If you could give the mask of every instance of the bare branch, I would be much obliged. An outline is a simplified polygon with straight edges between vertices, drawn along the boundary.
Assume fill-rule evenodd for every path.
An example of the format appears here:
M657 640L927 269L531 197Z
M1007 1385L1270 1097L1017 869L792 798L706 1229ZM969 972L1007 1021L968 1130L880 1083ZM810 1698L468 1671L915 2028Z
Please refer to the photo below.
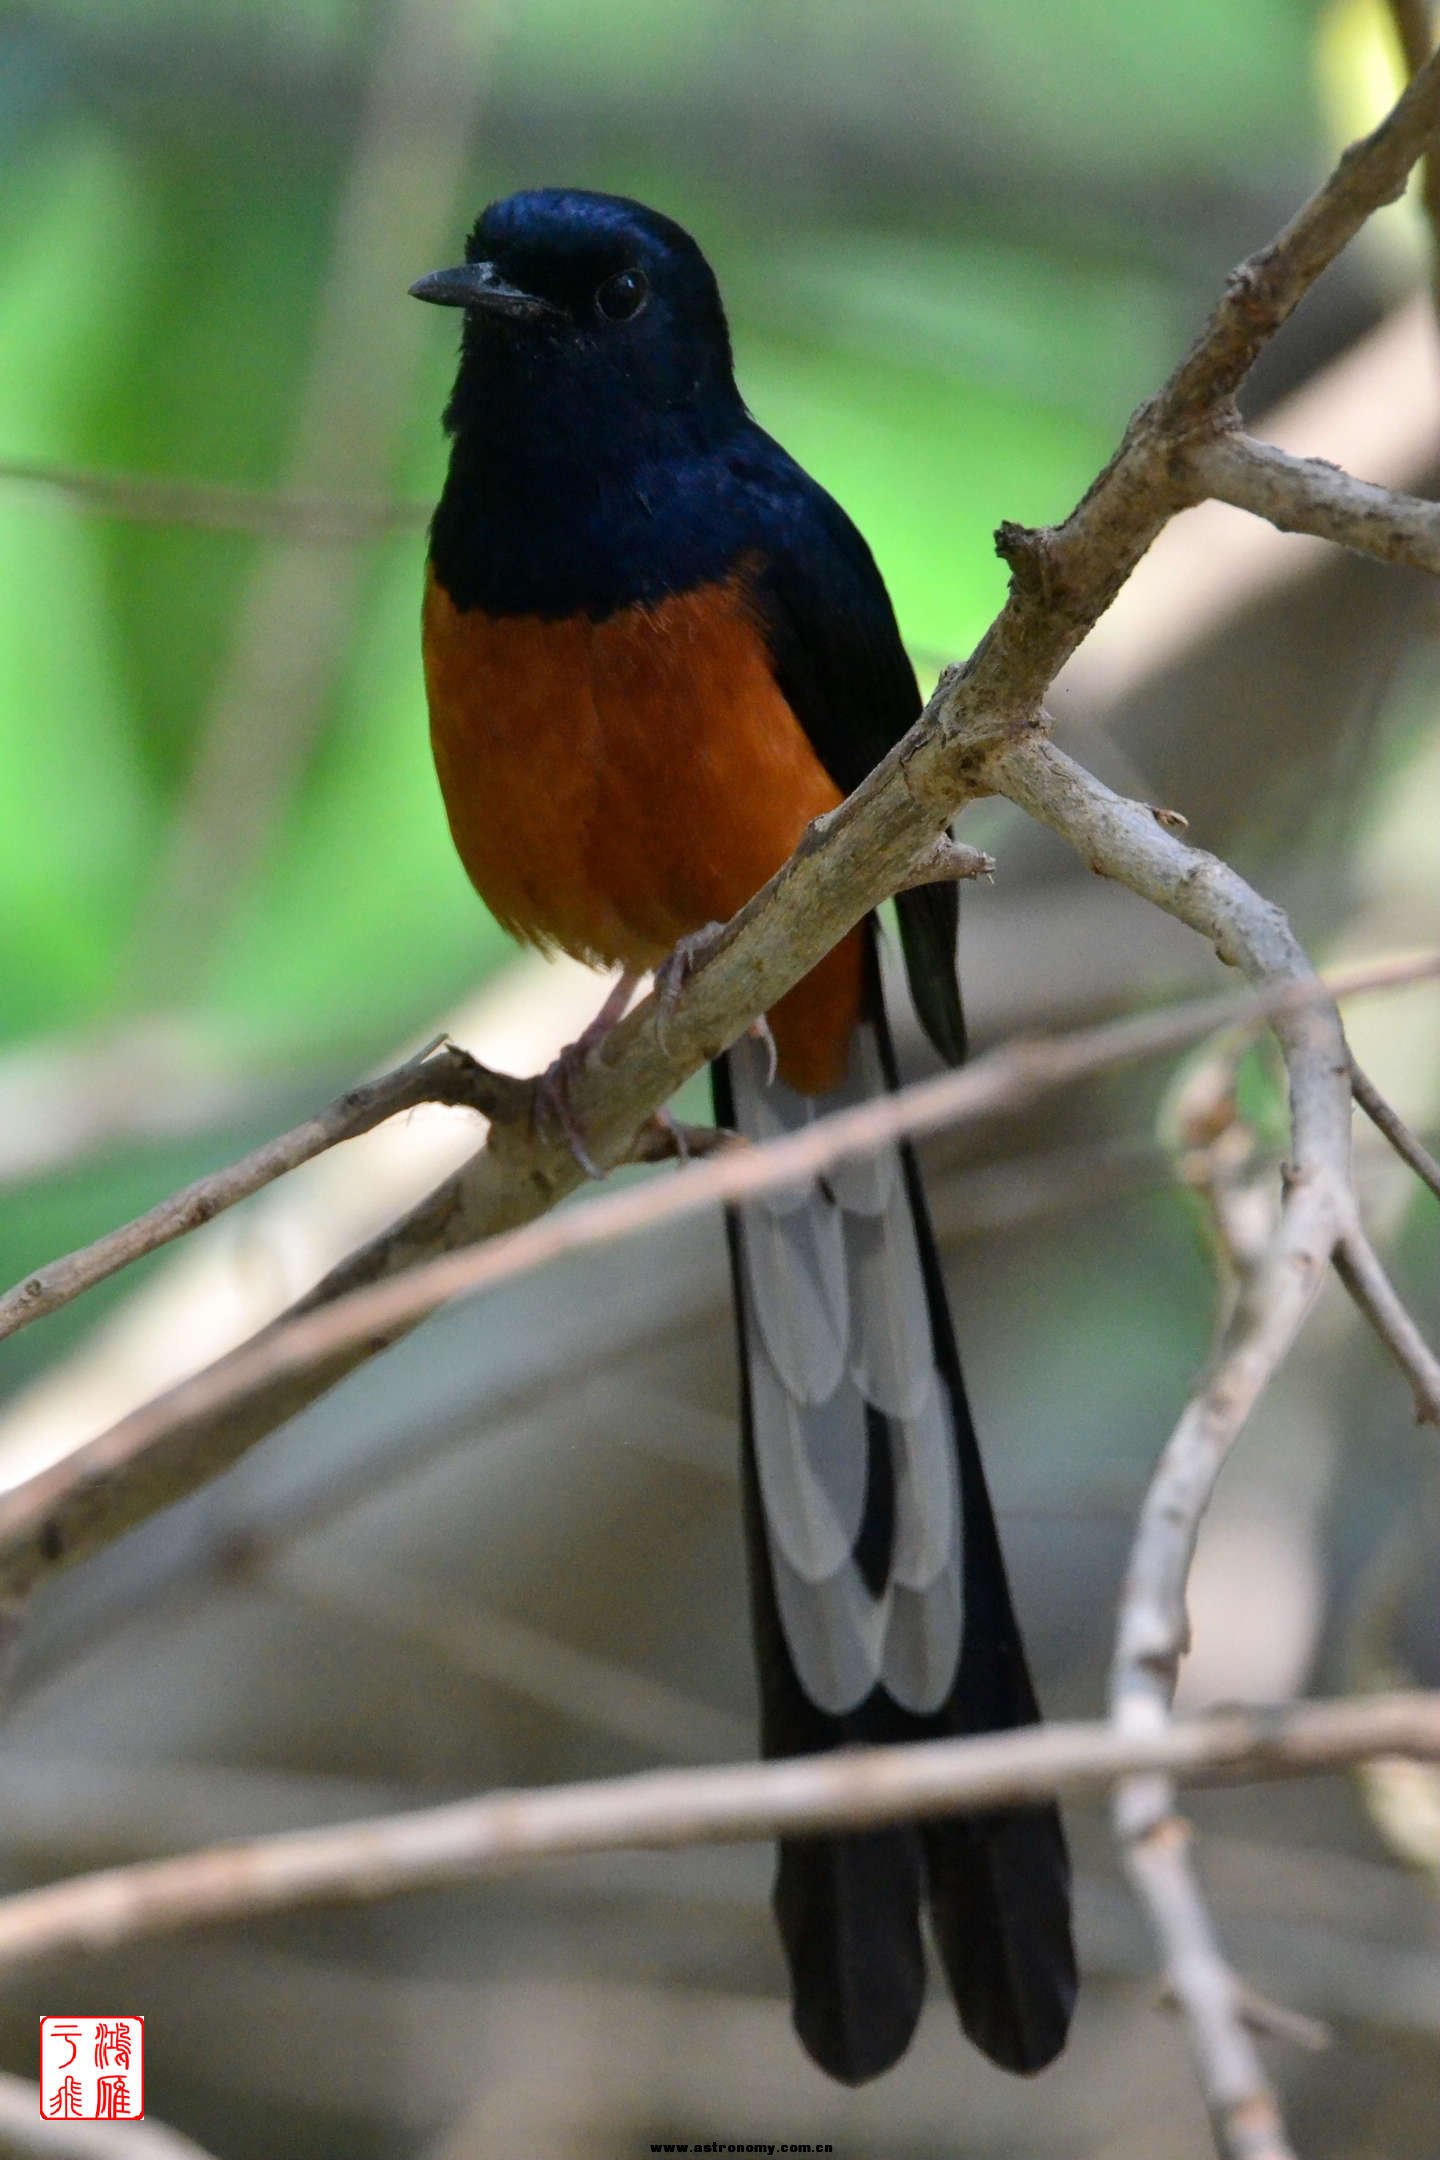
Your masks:
M1385 1097L1351 1056L1351 1085L1355 1101L1396 1152L1435 1195L1440 1199L1440 1163L1411 1131Z
M1364 482L1320 459L1299 457L1239 432L1224 432L1197 444L1186 453L1185 464L1203 493L1260 516L1283 530L1311 534L1383 561L1408 565L1440 576L1440 504Z
M1263 2072L1252 2037L1247 1992L1227 1964L1188 1857L1189 1828L1179 1817L1168 1811L1139 1835L1125 1841L1126 1868L1149 1913L1165 1952L1169 1986L1184 2013L1220 2149L1235 2160L1294 2160L1275 2097Z
M421 1066L418 1059L379 1079L349 1090L319 1114L219 1171L209 1173L92 1244L40 1268L0 1297L0 1340L49 1315L122 1268L189 1233L318 1154L424 1102L471 1108L492 1122L523 1122L532 1116L537 1084L489 1069L453 1045ZM639 1131L629 1159L640 1162L698 1159L735 1140L710 1128L682 1127L661 1110ZM991 855L943 837L920 854L900 888L990 876L995 866ZM597 1042L609 1030L597 1028Z
M1259 1001L1212 999L1055 1038L1008 1045L957 1071L833 1115L765 1145L726 1148L669 1179L603 1194L585 1205L526 1223L477 1247L431 1259L445 1222L440 1206L458 1204L454 1179L373 1247L391 1264L384 1279L352 1289L356 1260L332 1274L333 1297L319 1293L246 1343L0 1499L0 1596L22 1596L47 1574L107 1544L136 1522L203 1483L333 1380L457 1295L478 1293L560 1259L637 1235L715 1204L743 1199L872 1151L888 1141L1014 1109L1048 1091L1123 1062L1172 1050L1243 1014L1266 1012L1291 1027L1331 993L1309 976L1275 983ZM1148 828L1157 845L1177 851L1176 882L1195 898L1192 853L1160 830L1143 805L1125 803L1047 748L1046 758L1113 805L1129 828ZM1379 964L1337 980L1340 990L1378 987L1440 974L1440 958ZM1253 907L1266 918L1274 912L1252 895Z
M1240 1980L1236 1985L1240 2013L1248 2029L1260 2037L1278 2039L1310 2053L1321 2053L1333 2045L1334 2033L1325 2023L1269 1999L1247 1982Z
M640 1848L663 1849L883 1824L1100 1793L1121 1777L1142 1773L1192 1781L1313 1775L1379 1756L1440 1760L1440 1694L1400 1694L1227 1712L1173 1722L1150 1734L1123 1735L1109 1722L1056 1724L982 1736L694 1770L665 1771L547 1789L508 1792L401 1815L217 1846L188 1856L101 1871L0 1900L0 1972L66 1953L90 1952L188 1927L314 1904L362 1902L493 1877L542 1860Z
M1405 93L1378 127L1348 148L1330 177L1274 240L1249 258L1227 282L1226 296L1162 396L1162 407L1174 425L1202 405L1213 409L1235 393L1261 351L1317 279L1375 211L1403 195L1411 168L1431 146L1440 116L1440 72L1432 55L1416 70Z
M489 1119L529 1112L532 1084L487 1069L458 1047L446 1044L436 1055L428 1052L378 1079L353 1087L314 1116L223 1169L193 1182L145 1213L93 1243L42 1268L0 1298L0 1339L59 1309L118 1270L190 1232L320 1153L424 1102L470 1107Z
M1394 1288L1374 1248L1357 1219L1349 1221L1336 1247L1335 1267L1350 1294L1408 1380L1414 1393L1416 1421L1440 1426L1440 1360L1435 1356Z
M428 505L358 495L338 496L312 491L274 491L73 466L42 460L0 458L0 482L53 495L84 508L130 522L236 532L322 544L355 542L397 531L423 531L430 514Z
M1257 1400L1297 1335L1350 1211L1348 1054L1338 1027L1302 1032L1279 1025L1290 1085L1295 1153L1277 1219L1257 1214L1240 1176L1250 1151L1234 1102L1234 1066L1245 1045L1234 1031L1196 1076L1180 1106L1190 1142L1205 1141L1212 1165L1204 1182L1220 1257L1222 1329L1211 1369L1187 1406L1151 1480L1134 1540L1118 1625L1110 1698L1117 1730L1139 1734L1165 1728L1181 1657L1188 1643L1185 1591L1200 1523L1223 1462ZM1151 1776L1124 1781L1114 1799L1115 1826L1128 1874L1147 1907L1171 1986L1184 2011L1218 2146L1232 2160L1291 2160L1277 2102L1252 2039L1244 1987L1226 1961L1191 1865L1189 1827L1175 1814L1173 1779ZM1278 950L1273 961L1283 970L1295 963Z

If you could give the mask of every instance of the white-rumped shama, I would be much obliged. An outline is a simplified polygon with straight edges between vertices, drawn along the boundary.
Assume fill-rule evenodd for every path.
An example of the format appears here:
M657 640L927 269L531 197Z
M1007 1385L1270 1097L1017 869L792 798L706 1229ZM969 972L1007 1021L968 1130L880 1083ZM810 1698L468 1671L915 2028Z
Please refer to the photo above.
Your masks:
M790 855L808 823L851 791L913 722L921 702L884 585L865 542L835 502L754 422L740 399L716 279L693 239L669 219L624 198L545 188L494 203L474 227L463 264L419 279L415 296L464 309L461 362L445 417L452 457L432 530L422 634L434 753L454 840L473 884L518 938L637 973L661 963L680 940L735 913ZM743 1489L765 1754L1009 1729L1038 1719L962 1379L925 1201L910 1150L901 1147L747 1205L729 1223L743 1372ZM781 1843L775 1898L799 2035L817 2064L849 2083L879 2074L905 2052L923 2004L922 1903L965 2031L993 2060L1017 2072L1043 2067L1064 2044L1075 1993L1067 1853L1056 1809L1045 1806ZM713 1066L717 1117L753 1137L792 1127L835 1105L897 1084L871 923L855 931L769 1014L779 1073L751 1037ZM901 946L920 1021L947 1061L963 1057L953 884L900 895Z

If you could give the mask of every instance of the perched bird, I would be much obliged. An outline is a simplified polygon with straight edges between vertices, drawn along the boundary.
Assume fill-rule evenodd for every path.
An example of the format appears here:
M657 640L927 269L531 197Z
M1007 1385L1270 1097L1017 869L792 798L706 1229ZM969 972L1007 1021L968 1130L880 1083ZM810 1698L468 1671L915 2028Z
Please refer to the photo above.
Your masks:
M497 918L521 939L632 973L656 967L684 939L733 914L912 724L921 700L870 550L842 510L750 417L739 394L715 275L691 236L633 200L547 188L495 202L474 226L462 265L419 278L415 297L464 309L459 371L445 417L453 449L432 528L422 631L433 748L451 829L466 871ZM729 1226L743 1378L743 1491L765 1754L1009 1729L1037 1719L918 1174L900 1147L743 1207ZM1057 1811L1049 1807L782 1842L774 1897L800 2039L821 2068L850 2083L880 2074L906 2051L924 1998L923 1904L964 2029L1000 2065L1038 2070L1063 2046L1075 1992L1067 1855ZM788 1129L897 1081L871 923L850 935L768 1014L774 1050L747 1036L713 1067L717 1116L752 1137ZM946 1060L963 1056L953 884L906 892L897 904L908 981L925 1031Z

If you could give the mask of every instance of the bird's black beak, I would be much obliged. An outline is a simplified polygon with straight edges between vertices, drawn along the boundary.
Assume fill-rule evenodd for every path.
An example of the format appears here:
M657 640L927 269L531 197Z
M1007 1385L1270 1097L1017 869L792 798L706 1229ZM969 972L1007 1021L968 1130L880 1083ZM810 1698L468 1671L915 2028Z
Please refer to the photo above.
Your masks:
M481 309L488 313L515 319L541 319L561 312L548 301L520 289L501 278L492 262L480 261L427 273L409 287L410 296L436 304Z

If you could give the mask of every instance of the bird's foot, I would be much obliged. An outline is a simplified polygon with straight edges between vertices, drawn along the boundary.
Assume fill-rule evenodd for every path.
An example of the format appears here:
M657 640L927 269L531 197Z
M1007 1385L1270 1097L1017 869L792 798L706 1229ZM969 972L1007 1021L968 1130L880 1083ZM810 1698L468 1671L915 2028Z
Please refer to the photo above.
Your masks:
M535 1084L534 1117L537 1126L544 1118L559 1130L579 1167L590 1177L599 1180L604 1174L594 1162L572 1100L573 1089L589 1066L595 1054L625 1014L640 980L637 974L623 969L598 1012L572 1043L565 1046Z
M658 1004L657 1031L662 1048L668 1047L666 1040L668 1024L685 983L693 972L718 946L727 928L724 923L712 922L678 941L674 949L654 972L654 985ZM768 1019L762 1013L747 1030L750 1037L765 1044L768 1052L767 1085L774 1081L777 1068L777 1050Z
M742 1136L726 1127L689 1125L679 1120L666 1108L654 1114L638 1136L632 1157L637 1162L679 1161L682 1165L731 1148L749 1145Z
M668 1024L685 983L694 971L717 947L726 927L723 923L713 921L677 941L673 950L655 970L653 980L658 1005L657 1033L664 1048Z

